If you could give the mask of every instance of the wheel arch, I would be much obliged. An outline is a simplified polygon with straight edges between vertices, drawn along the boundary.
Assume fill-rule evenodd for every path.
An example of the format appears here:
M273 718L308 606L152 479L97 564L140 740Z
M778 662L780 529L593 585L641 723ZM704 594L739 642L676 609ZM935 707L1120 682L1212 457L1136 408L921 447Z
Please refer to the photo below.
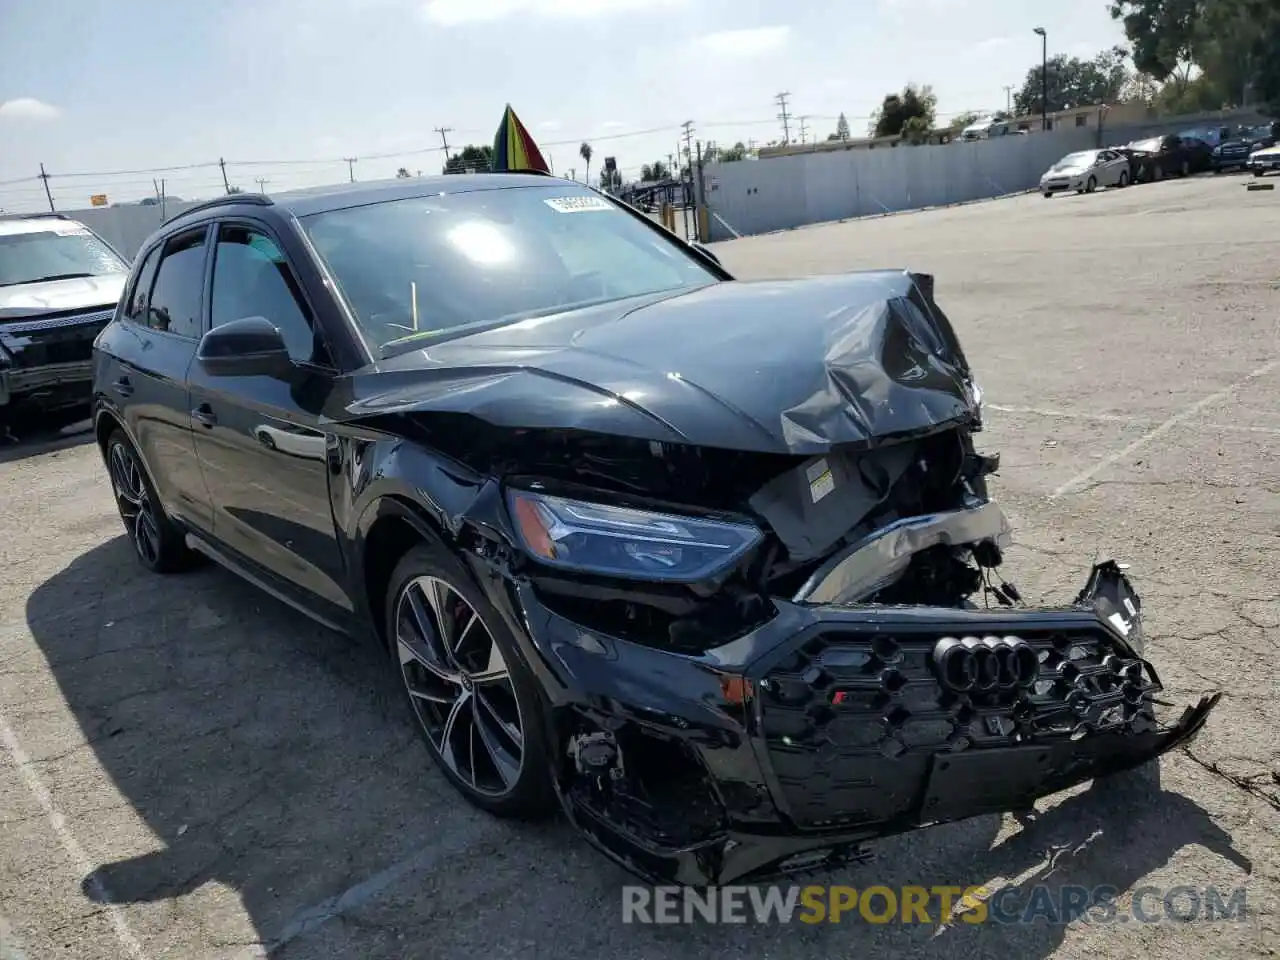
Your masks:
M363 515L357 553L360 584L367 610L377 638L384 648L390 648L383 614L386 594L393 573L400 560L410 549L420 544L441 545L449 540L438 520L414 502L398 494L387 494L370 504Z

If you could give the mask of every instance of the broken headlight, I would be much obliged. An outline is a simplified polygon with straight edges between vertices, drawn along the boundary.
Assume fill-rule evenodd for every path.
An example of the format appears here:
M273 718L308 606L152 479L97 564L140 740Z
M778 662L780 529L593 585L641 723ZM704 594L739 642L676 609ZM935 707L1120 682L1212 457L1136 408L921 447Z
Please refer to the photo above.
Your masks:
M509 490L508 504L523 546L535 559L550 566L609 576L653 581L694 582L707 579L730 568L763 538L762 532L750 523L667 514L561 498L523 490Z

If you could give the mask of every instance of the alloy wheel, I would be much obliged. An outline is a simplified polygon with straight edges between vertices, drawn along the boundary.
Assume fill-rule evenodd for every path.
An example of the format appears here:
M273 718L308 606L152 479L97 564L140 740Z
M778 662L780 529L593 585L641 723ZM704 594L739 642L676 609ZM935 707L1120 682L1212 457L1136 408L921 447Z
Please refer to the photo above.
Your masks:
M489 628L471 604L443 579L423 575L408 582L402 590L395 607L396 640L402 676L415 713L441 760L464 785L483 795L497 798L511 792L519 780L524 761L524 725L508 665Z
M117 504L128 533L140 558L149 565L156 565L160 555L160 535L153 503L138 459L122 442L116 442L111 447L109 455L109 472Z

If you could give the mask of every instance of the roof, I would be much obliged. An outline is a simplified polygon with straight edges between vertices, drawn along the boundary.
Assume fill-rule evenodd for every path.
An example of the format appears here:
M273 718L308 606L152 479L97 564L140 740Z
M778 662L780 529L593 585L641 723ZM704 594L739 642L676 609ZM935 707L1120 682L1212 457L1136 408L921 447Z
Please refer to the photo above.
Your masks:
M485 173L402 178L331 185L293 190L265 196L258 194L233 194L217 198L177 214L169 222L175 222L210 209L240 205L271 206L298 217L339 209L398 199L529 186L547 186L557 183L582 187L578 182L541 174Z
M0 236L61 230L65 232L81 232L87 229L84 225L61 214L41 214L0 218Z

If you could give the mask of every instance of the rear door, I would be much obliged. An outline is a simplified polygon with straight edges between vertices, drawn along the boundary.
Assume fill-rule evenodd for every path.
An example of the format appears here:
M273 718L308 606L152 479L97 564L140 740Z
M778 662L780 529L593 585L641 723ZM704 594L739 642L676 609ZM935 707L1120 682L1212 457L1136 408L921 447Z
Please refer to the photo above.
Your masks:
M268 226L255 220L234 220L218 224L210 289L209 327L251 316L265 317L281 330L295 364L291 377L212 375L196 360L190 375L196 444L214 507L216 539L253 565L342 610L351 610L329 494L330 461L338 455L332 439L318 428L319 413L336 377L329 350L282 245Z
M110 403L121 413L128 429L151 474L166 512L198 530L212 529L211 503L195 453L186 376L193 361L200 333L209 228L207 224L175 234L145 253L133 286L126 291L121 323L108 327L99 342L108 367L99 382Z

